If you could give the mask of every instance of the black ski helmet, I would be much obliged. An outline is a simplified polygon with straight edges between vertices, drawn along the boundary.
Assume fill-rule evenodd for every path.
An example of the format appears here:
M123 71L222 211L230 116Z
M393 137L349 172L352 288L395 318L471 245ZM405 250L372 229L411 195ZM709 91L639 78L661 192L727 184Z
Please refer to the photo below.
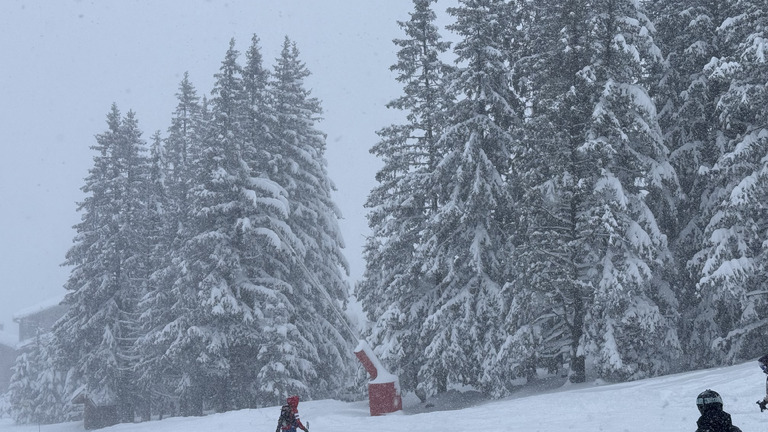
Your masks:
M708 389L698 395L696 402L697 407L701 413L708 411L712 409L722 410L723 406L723 401L719 394L712 390Z

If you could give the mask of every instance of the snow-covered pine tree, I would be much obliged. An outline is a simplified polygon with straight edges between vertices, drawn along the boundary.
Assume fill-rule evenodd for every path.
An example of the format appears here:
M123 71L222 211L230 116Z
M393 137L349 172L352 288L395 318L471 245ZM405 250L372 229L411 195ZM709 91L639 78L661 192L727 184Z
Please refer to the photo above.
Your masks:
M655 39L666 59L653 77L657 83L654 89L654 97L659 108L659 122L663 131L665 143L670 150L670 162L675 169L679 180L681 195L675 200L676 220L670 227L670 246L674 254L676 263L673 283L684 309L678 332L687 345L686 358L692 367L711 366L719 363L712 357L710 344L717 332L711 325L712 321L709 313L696 307L699 303L696 285L701 275L698 268L688 268L692 258L705 242L705 228L714 212L717 201L710 198L719 187L706 173L721 156L726 146L718 115L717 104L728 87L727 76L711 72L713 67L730 49L719 27L730 15L734 1L688 0L672 1L653 1L648 4L657 32Z
M243 69L243 84L246 96L244 127L247 142L246 149L253 170L258 174L263 175L269 172L271 129L275 122L275 118L268 89L270 74L269 70L264 67L259 38L253 34L251 44L246 52L246 64Z
M63 373L55 363L55 344L51 333L37 334L33 341L23 347L12 369L13 373L8 391L8 396L11 407L10 414L17 424L48 424L62 422L70 419L66 415L73 410L64 392L64 378Z
M667 372L682 351L676 333L677 299L665 281L660 279L669 258L666 235L657 222L670 188L675 186L675 174L668 161L668 151L663 143L654 105L648 94L644 77L649 66L662 59L652 37L652 27L638 2L631 0L603 0L592 5L589 20L592 44L589 61L583 72L592 82L592 112L585 131L584 143L581 148L588 162L583 180L590 188L580 211L578 229L583 240L581 252L586 271L583 283L593 290L586 326L586 333L600 374L610 378L635 379Z
M285 283L278 277L282 268L280 237L289 234L286 222L288 206L283 189L270 179L255 176L248 156L245 126L247 97L244 87L242 69L237 61L238 53L232 40L221 66L212 94L210 119L195 162L196 181L191 191L191 201L194 211L181 253L179 264L183 270L182 276L173 287L174 297L180 299L179 312L171 326L177 332L165 355L182 374L178 389L185 412L200 413L206 404L220 411L251 406L256 403L257 355L264 341L262 321L266 315L262 298L273 298L275 289Z
M281 289L288 286L290 275L285 261L291 260L285 249L284 254L268 268L255 268L254 276L265 289L256 294L254 302L258 305L262 337L259 352L255 353L251 367L256 375L251 391L261 403L279 403L289 394L301 394L305 396L310 393L303 382L291 378L300 375L294 366L298 354L287 340L296 333L287 312L287 306L290 302L285 299ZM245 94L244 128L245 138L244 154L248 161L253 178L269 179L273 169L269 164L274 160L272 143L277 121L271 101L269 87L270 71L264 67L259 38L253 34L246 56L246 64L243 70L243 82ZM276 239L283 248L282 240L285 234ZM290 368L283 367L286 364L291 364Z
M166 268L170 255L168 212L169 203L165 180L167 165L165 158L163 142L160 132L153 133L148 164L147 179L143 193L145 202L144 217L144 245L145 263L144 274L141 278L145 284L137 301L136 324L134 347L135 355L131 360L131 366L135 371L135 412L145 421L150 420L152 412L152 400L157 398L151 395L157 394L157 383L163 380L161 376L152 374L156 371L147 366L157 360L158 352L150 349L145 345L147 335L159 321L159 316L163 313L155 302L159 291L163 291L157 283L156 275Z
M37 421L35 410L35 400L39 393L38 382L38 376L41 366L38 353L34 350L27 352L23 352L18 355L11 370L12 374L8 390L8 401L10 405L9 414L17 424L26 424L33 423Z
M657 221L657 214L669 215L668 197L675 186L675 176L667 158L653 104L643 83L649 67L661 59L651 36L653 28L637 2L618 0L588 2L575 0L566 2L532 1L529 34L539 34L515 69L515 78L526 80L526 97L531 107L526 127L527 150L520 165L529 167L524 173L526 238L520 248L517 263L528 270L521 271L507 322L514 331L503 347L515 354L511 366L529 368L565 354L570 366L570 379L576 382L584 380L586 355L593 355L598 372L610 378L637 378L670 371L672 361L681 353L676 334L675 309L678 303L668 284L660 277L669 264L666 235ZM639 333L656 336L640 338Z
M496 356L496 344L502 333L498 325L498 316L502 313L504 304L501 294L515 233L512 199L508 182L517 138L513 131L522 117L522 105L514 94L508 76L510 34L516 29L507 2L499 0L467 0L447 11L457 20L449 27L463 39L453 48L460 66L450 77L449 87L455 92L457 103L451 106L447 114L448 127L443 131L437 144L440 158L428 183L437 187L429 192L442 200L426 222L418 252L424 256L421 272L430 290L418 312L423 321L417 343L424 352L419 364L418 387L426 396L447 391L449 384L496 385L486 379L485 371Z
M717 361L750 358L758 355L768 349L764 336L768 315L765 287L768 252L765 242L768 226L765 203L768 198L768 121L768 89L764 86L768 76L768 47L768 9L764 1L736 0L732 14L718 28L731 50L726 56L713 61L708 70L716 77L724 77L730 85L718 102L719 128L723 136L725 147L722 155L706 173L712 189L709 199L713 206L704 233L705 242L691 262L693 270L699 272L698 291L701 301L697 309L701 314L694 329L706 332L702 342L719 349L713 358Z
M65 286L69 292L63 302L69 306L69 310L53 329L56 339L68 341L60 346L60 362L67 371L67 394L84 384L90 398L99 403L117 403L123 410L120 417L132 422L135 391L133 369L136 359L135 342L139 335L137 315L137 303L146 286L147 275L144 194L146 190L147 162L145 147L134 114L130 111L122 120L118 109L114 104L107 117L108 130L96 137L97 143L93 148L97 153L82 190L88 195L77 207L82 213L82 221L75 226L77 233L74 246L68 251L65 264L73 267Z
M679 220L677 230L683 231L682 237L686 243L698 243L687 222L695 218L691 213L698 213L704 193L699 168L712 166L719 156L717 137L716 103L728 84L705 71L712 58L722 58L725 42L717 29L728 15L732 1L690 0L650 1L648 7L658 33L653 37L664 56L653 78L654 96L659 107L658 118L664 134L665 143L670 151L670 162L676 171L683 195L677 199L686 199L677 205Z
M286 190L289 207L288 226L281 238L292 255L282 263L286 270L280 272L286 284L276 287L275 297L268 301L273 322L266 320L264 332L266 339L259 358L262 369L259 375L259 388L275 400L292 392L317 397L328 397L344 387L352 369L352 345L345 330L349 325L347 318L335 312L343 309L350 290L344 276L349 266L341 251L344 245L338 222L341 214L330 196L335 187L328 176L325 155L325 135L315 127L321 113L320 101L312 96L304 81L310 73L300 58L296 44L286 37L272 73L268 88L273 122L269 124L269 152L271 157L266 175Z
M246 175L241 164L243 134L241 128L244 107L241 71L237 58L239 54L232 39L220 68L212 94L212 121L203 132L200 153L195 155L195 176L189 192L192 213L180 255L181 276L175 283L172 296L178 299L177 313L169 327L175 330L165 355L172 367L179 371L180 377L176 390L180 399L182 414L201 415L204 407L214 407L218 412L229 408L230 397L229 390L237 391L236 387L229 388L230 346L234 335L232 326L240 326L250 311L243 308L237 293L242 271L240 267L241 249L236 243L238 222L242 216L242 193ZM243 343L255 343L253 335Z
M436 288L436 281L425 277L422 260L418 253L427 219L436 212L441 203L435 186L429 182L440 158L437 142L446 123L444 118L451 100L446 90L445 79L452 68L440 60L451 45L443 40L435 23L436 16L432 8L433 0L414 0L414 8L408 21L398 23L406 38L393 40L398 48L397 61L390 69L398 73L397 80L403 84L403 94L386 106L406 113L406 122L387 127L377 132L382 139L370 150L384 162L376 177L379 185L372 190L365 204L369 209L368 219L372 232L365 247L366 269L364 279L356 289L356 294L374 325L371 340L374 346L387 348L378 352L381 359L395 367L404 391L415 391L424 348L418 342L421 326L424 322L423 307Z
M146 156L147 146L141 137L141 133L134 111L128 111L121 123L121 137L120 156L126 161L125 166L126 197L118 211L126 218L120 235L125 238L120 248L124 261L123 270L126 288L118 303L118 318L121 326L120 333L115 333L118 350L117 364L120 370L118 399L121 421L132 422L139 409L146 405L144 394L137 388L137 375L135 367L142 353L138 349L137 342L144 332L141 328L139 302L148 293L150 277L155 267L153 261L154 243L160 232L156 224L160 222L161 210L159 206L164 199L162 190L156 188L159 178L152 179L152 175L161 176L159 171L152 172L151 160ZM159 140L159 135L155 134L154 138Z
M177 104L163 146L165 173L164 183L166 188L170 207L165 211L168 215L169 230L168 235L172 236L172 249L176 249L183 240L181 236L189 222L192 212L190 208L191 203L190 192L195 180L194 161L198 159L199 148L204 132L203 112L196 89L189 79L188 73L185 73L176 94Z
M153 197L148 206L148 213L154 215L156 222L153 229L151 258L153 273L150 278L149 290L140 303L143 336L138 340L138 351L142 353L137 365L139 386L148 402L150 412L161 415L175 414L171 408L175 399L175 391L181 380L181 371L170 366L165 355L166 351L177 336L178 329L172 325L185 306L185 301L175 296L172 290L176 280L180 279L183 270L179 253L188 233L191 216L190 190L194 181L193 163L202 133L201 107L194 87L185 73L177 94L178 102L173 114L167 137L161 142L156 140L152 150L152 173L148 198ZM143 406L145 416L148 404L146 400Z
M589 303L591 298L581 246L584 241L579 215L585 207L586 184L582 180L586 175L586 156L580 150L585 141L587 125L592 113L593 83L581 74L590 61L592 41L588 25L589 9L584 1L559 1L539 0L520 4L518 11L525 33L538 35L520 42L520 56L510 69L513 82L519 83L520 92L527 101L528 111L523 132L525 149L516 160L517 175L523 185L519 206L524 233L512 264L516 270L514 282L504 288L511 300L503 323L508 335L499 349L500 361L494 366L494 373L503 383L516 376L535 380L537 368L547 367L554 373L562 364L568 364L570 379L576 383L584 379L585 353L582 346Z

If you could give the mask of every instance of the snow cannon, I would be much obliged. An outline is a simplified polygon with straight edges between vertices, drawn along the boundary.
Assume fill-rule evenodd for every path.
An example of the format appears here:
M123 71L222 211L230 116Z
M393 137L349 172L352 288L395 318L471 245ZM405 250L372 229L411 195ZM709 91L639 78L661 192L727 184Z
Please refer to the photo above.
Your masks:
M402 409L402 400L400 390L399 380L397 376L389 373L383 366L375 355L366 341L360 340L358 345L354 352L356 356L370 375L368 386L370 415L375 416L394 412Z

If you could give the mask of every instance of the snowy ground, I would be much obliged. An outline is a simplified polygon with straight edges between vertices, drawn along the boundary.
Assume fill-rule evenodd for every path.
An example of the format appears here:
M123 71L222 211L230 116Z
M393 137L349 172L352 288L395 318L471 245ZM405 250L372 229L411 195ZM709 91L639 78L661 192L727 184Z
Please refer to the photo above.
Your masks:
M406 397L404 411L380 417L369 417L367 402L348 403L328 400L302 402L299 406L302 419L312 432L366 431L371 432L459 432L480 431L558 432L569 431L580 432L611 431L668 432L694 431L698 412L695 406L695 397L709 387L722 395L726 411L732 414L734 424L746 432L765 430L768 423L768 411L761 413L755 402L764 396L765 378L755 361L736 366L699 371L628 383L608 385L596 383L573 385L511 397L504 400L484 402L469 394L464 398L454 396L427 402L432 406L424 406L412 397ZM174 418L150 422L113 426L102 431L114 432L273 432L280 407L217 414L196 418ZM79 432L83 430L82 422L42 426L17 426L5 419L0 422L0 432Z

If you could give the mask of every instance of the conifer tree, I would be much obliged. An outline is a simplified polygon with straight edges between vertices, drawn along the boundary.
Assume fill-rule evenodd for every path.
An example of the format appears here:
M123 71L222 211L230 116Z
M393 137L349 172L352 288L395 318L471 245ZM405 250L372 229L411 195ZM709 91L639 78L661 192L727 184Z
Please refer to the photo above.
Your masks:
M438 142L440 159L429 181L442 201L423 229L423 240L419 248L424 260L422 267L425 281L434 281L419 313L422 318L418 344L424 351L418 375L419 388L426 396L447 391L448 384L493 385L484 379L486 361L495 357L499 335L497 320L503 309L501 289L505 282L507 265L515 235L512 197L507 186L517 137L512 132L521 119L522 109L508 79L510 31L516 29L507 2L492 0L466 0L448 11L457 20L450 28L463 38L453 50L461 67L451 75L449 86L456 94L457 102L448 110L447 119L450 126L443 131Z
M145 213L145 237L148 260L146 287L142 296L138 301L139 336L135 343L135 349L138 354L134 361L133 366L137 372L136 379L137 409L143 420L149 420L152 414L153 404L158 405L162 404L155 395L167 395L171 393L164 390L163 383L167 382L167 378L158 368L163 353L149 342L153 339L158 328L167 323L167 315L170 304L169 293L171 255L173 223L169 209L171 204L166 183L166 176L168 169L164 145L159 130L152 137L150 152L148 181L145 193L146 206Z
M562 356L569 361L571 381L584 381L586 355L592 355L600 375L613 378L637 378L667 372L680 354L675 317L677 299L662 275L669 265L666 233L658 219L671 213L669 197L674 191L676 178L668 162L655 111L644 80L650 66L661 60L651 34L653 27L635 1L567 2L533 2L529 33L543 36L531 41L530 55L517 64L516 77L527 79L530 119L526 124L526 140L529 146L522 159L527 162L525 205L526 237L516 261L522 268L507 321L512 335L503 346L512 353L510 366L527 371L550 358L559 362ZM653 344L637 344L637 335L654 331Z
M24 347L15 362L8 392L9 401L11 405L10 415L17 424L49 424L63 421L73 409L64 392L64 377L62 371L55 365L55 344L51 333L37 334L34 341Z
M728 87L718 102L718 127L722 135L723 153L705 174L713 192L707 197L712 205L704 231L704 243L691 261L691 266L700 278L697 285L700 302L696 309L700 314L694 322L694 331L702 335L701 341L719 349L714 361L733 360L756 356L767 348L763 335L768 311L764 289L766 261L767 256L764 241L768 224L763 205L766 199L766 155L768 151L767 101L768 95L765 84L768 73L765 41L768 36L768 10L763 1L737 0L734 5L732 15L717 28L730 49L728 54L712 62L711 75L727 79Z
M175 392L181 381L182 372L171 365L165 355L172 341L176 338L178 329L174 326L185 301L175 296L173 290L175 282L180 279L184 270L179 252L189 233L192 212L190 191L194 180L193 163L202 133L201 107L194 87L185 73L177 94L178 102L173 114L167 137L161 141L159 135L155 136L152 151L152 166L150 186L147 196L151 201L148 207L148 213L156 221L149 225L153 230L151 255L153 264L149 290L140 303L143 336L138 340L138 349L142 354L137 364L140 385L149 401L144 403L145 417L147 409L161 415L170 414Z
M37 422L35 400L39 396L38 376L41 366L37 353L33 351L32 352L20 353L17 357L12 368L12 374L8 391L9 403L11 404L10 413L11 416L17 424L25 424Z
M418 247L423 241L421 234L430 216L435 214L442 201L430 180L440 158L437 142L446 124L445 115L451 101L444 82L452 69L439 58L451 47L442 38L435 23L436 16L432 8L433 0L414 0L414 8L409 21L398 23L405 34L405 38L393 40L398 48L398 60L390 69L398 73L397 80L403 84L403 95L390 102L386 107L403 111L406 115L406 122L389 126L377 132L382 139L371 150L384 164L375 177L379 184L369 195L366 205L370 210L368 218L373 234L368 240L365 251L366 261L365 278L355 292L374 323L373 345L389 347L388 351L380 353L381 358L398 367L397 373L404 390L415 391L423 350L417 341L423 320L419 306L435 288L436 281L426 279Z
M254 386L258 369L252 364L263 342L263 320L267 316L263 297L271 297L276 286L283 284L279 274L282 267L279 237L287 237L285 219L288 209L285 193L274 181L255 175L246 147L246 93L244 89L242 69L237 61L238 53L232 41L220 68L212 94L210 116L195 162L195 183L191 191L191 203L195 211L182 247L180 263L185 272L173 287L174 297L180 299L179 310L172 327L176 329L175 339L170 343L167 355L182 374L178 390L186 412L199 414L206 404L220 411L255 405L257 395Z
M67 390L68 394L83 384L93 401L116 403L123 408L122 418L132 420L135 392L132 370L136 355L134 344L139 335L137 312L137 303L146 286L147 271L144 214L144 194L147 175L147 164L144 146L135 116L131 111L123 119L114 104L107 118L108 130L97 136L97 144L92 148L98 152L82 190L88 195L78 207L83 214L82 222L75 226L77 233L75 244L68 252L66 264L74 266L65 287L70 291L64 301L70 309L54 328L55 339L69 341L61 346L61 360L68 371Z
M320 101L312 96L303 82L310 73L300 58L296 44L286 37L274 67L268 89L274 121L271 125L269 147L271 159L267 176L286 190L289 210L287 228L281 239L291 255L284 261L286 286L277 288L278 304L271 300L273 322L266 322L265 335L269 338L278 338L264 341L269 350L259 357L263 362L260 385L266 391L270 388L274 396L286 396L291 392L326 397L341 387L349 375L352 347L344 330L348 325L346 318L335 312L343 308L350 291L343 275L349 269L342 252L344 244L338 224L340 213L330 195L335 189L327 173L325 135L315 127L321 113ZM297 388L298 382L305 383Z
M521 218L525 229L513 263L516 273L514 280L505 288L511 298L505 321L505 328L509 334L500 347L499 361L493 369L500 382L504 383L517 376L535 380L537 368L544 367L555 369L564 363L569 363L571 381L584 380L585 353L580 345L584 337L589 294L581 279L585 277L585 268L581 263L579 213L585 206L586 186L580 179L585 172L586 158L580 150L586 137L585 129L591 115L593 86L581 73L590 60L589 48L593 43L588 31L588 9L585 2L540 0L518 7L525 31L539 37L522 40L517 47L520 59L511 65L512 80L520 84L520 92L529 100L529 109L523 134L527 150L521 153L516 165L525 192L520 197Z
M229 405L228 395L229 353L231 337L228 326L237 324L245 313L236 295L239 269L239 251L235 243L237 221L240 216L239 194L242 187L242 176L240 162L242 134L240 129L243 103L241 70L237 62L238 53L232 40L219 71L213 93L213 121L204 132L199 153L194 160L197 175L190 188L190 205L194 210L182 248L180 265L185 268L183 275L174 285L173 297L179 299L178 312L172 324L174 338L165 354L174 368L180 371L181 378L176 390L181 400L183 414L201 415L206 404L223 412Z
M595 31L594 40L599 48L592 55L589 72L595 79L597 93L593 94L592 118L587 127L582 151L590 163L585 178L591 189L586 197L581 229L585 247L582 251L588 269L586 276L594 296L589 312L592 322L588 323L586 333L595 345L599 371L605 377L636 378L667 372L680 352L674 321L677 300L664 281L659 279L668 258L667 237L658 223L669 189L675 187L676 176L667 159L667 150L662 141L654 106L644 86L645 66L661 60L652 38L652 26L637 2L608 0L595 4L595 10L608 12L591 16L590 23ZM654 343L638 343L641 335Z
M688 345L688 360L692 366L713 365L710 345L716 331L708 323L712 322L708 314L694 306L699 303L696 285L700 277L698 266L691 266L693 257L705 241L705 227L715 211L713 196L718 187L705 173L710 170L721 156L726 146L717 106L728 86L727 76L712 72L715 63L731 50L719 27L731 13L734 1L655 1L648 4L658 32L655 39L666 59L654 76L657 83L654 91L665 142L670 151L670 161L677 173L681 193L675 200L676 219L670 228L670 245L676 261L674 283L682 304L688 306L683 311L685 319L681 321L679 332Z
M253 34L250 46L246 53L246 64L243 70L243 84L246 97L244 128L246 135L246 150L253 169L258 175L268 175L270 171L269 163L271 156L272 129L275 125L275 115L270 100L269 87L270 71L264 67L259 38Z

